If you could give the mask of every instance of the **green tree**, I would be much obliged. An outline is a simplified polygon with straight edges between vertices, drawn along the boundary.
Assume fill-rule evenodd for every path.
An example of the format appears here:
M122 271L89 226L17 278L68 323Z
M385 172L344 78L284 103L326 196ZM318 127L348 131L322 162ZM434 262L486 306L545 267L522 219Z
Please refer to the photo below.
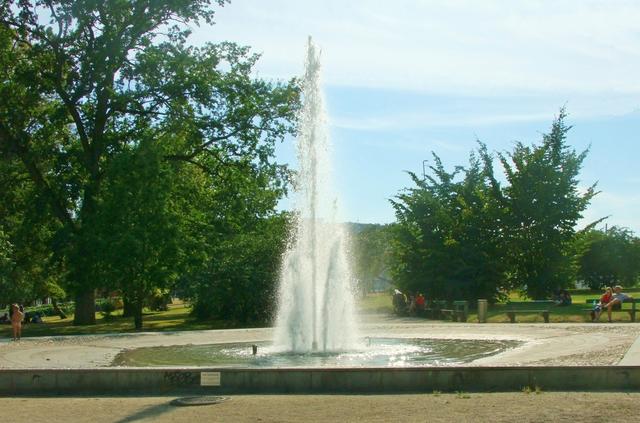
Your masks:
M181 231L182 210L176 206L176 180L181 177L179 164L166 161L157 144L144 140L138 145L123 152L112 162L105 176L101 206L92 225L93 232L92 237L96 242L96 250L100 252L100 266L95 273L103 282L101 286L120 290L131 305L136 329L142 328L142 313L145 302L156 289L170 287L176 280L183 264L183 235Z
M194 314L199 318L227 319L245 323L265 323L269 320L275 301L274 297L281 259L286 243L289 217L275 212L276 204L285 192L281 178L275 176L280 170L276 168L258 167L246 162L246 166L226 166L219 169L219 183L213 186L209 184L192 184L193 192L188 196L199 200L189 202L190 207L197 206L197 212L191 214L195 218L189 221L188 232L194 246L188 256L190 263L176 286L192 301Z
M536 299L545 299L555 290L569 286L575 279L576 271L571 250L575 234L575 227L596 191L595 184L587 189L584 193L580 193L578 176L587 151L577 153L567 145L567 134L571 127L565 124L566 113L562 108L549 133L544 135L541 144L529 146L517 142L512 152L499 155L504 168L508 185L504 188L501 202L506 211L502 225L504 229L509 278L511 286L520 286L529 297Z
M61 225L52 216L54 206L50 201L52 188L42 181L42 171L52 179L57 179L62 175L68 176L69 172L61 163L62 154L51 140L58 138L63 143L68 133L48 103L44 101L36 86L29 85L38 78L33 69L25 63L33 63L29 46L15 42L16 32L5 26L0 26L0 229L11 247L8 251L10 267L5 269L5 277L0 290L0 298L17 302L27 302L47 296L59 297L66 295L59 285L64 272L57 258L57 249L61 245L60 238L56 237ZM23 154L28 145L20 133L11 132L16 125L29 127L33 141L38 143L35 149L43 158L40 169L35 168L33 162ZM15 136L15 143L11 144L5 142L9 136ZM37 67L44 67L47 63L37 62ZM46 121L46 125L34 123ZM64 189L72 189L70 185Z
M608 286L619 285L633 286L637 281L640 274L640 244L638 239L630 230L614 226L604 231L594 230L585 231L580 237L579 242L585 245L578 259L578 278L583 280L591 289L598 289Z
M389 268L389 264L390 246L392 233L390 225L366 225L363 229L352 234L353 246L354 273L359 282L359 287L363 296L372 290L373 284L375 279L385 274Z
M28 303L34 300L47 297L62 298L66 295L60 286L63 272L52 246L56 243L55 235L60 226L47 211L47 204L34 188L32 182L24 172L20 164L8 159L0 162L0 235L2 269L0 273L0 302Z
M12 251L13 247L9 241L5 233L0 229L0 296L3 300L0 306L4 306L7 303L14 301L9 292L11 288L11 277L10 277L12 265Z
M413 174L409 174L417 187L400 194L392 202L396 212L397 221L392 249L393 261L392 271L394 282L404 290L424 293L428 299L445 299L449 300L486 298L492 301L500 297L505 285L501 232L496 224L500 217L494 190L495 181L490 157L482 144L478 154L472 154L468 168L456 167L452 173L446 171L438 156L434 154L434 165L430 167L432 173L423 180Z
M197 48L186 43L189 32L178 25L203 22L212 23L214 12L210 7L211 2L223 6L224 0L105 1L81 0L10 1L0 4L0 56L3 72L0 100L0 147L6 154L17 158L61 227L55 234L68 276L69 287L76 297L75 324L94 323L94 289L107 283L99 277L111 263L103 261L103 252L96 249L99 222L106 180L114 161L145 139L172 144L164 159L184 162L199 168L214 180L224 167L253 168L282 180L285 171L271 161L274 143L293 130L292 122L298 103L296 84L269 83L252 77L252 69L258 57L245 48L231 43L210 44Z
M208 266L196 274L192 274L185 284L186 293L193 303L193 311L195 316L201 319L229 320L243 324L264 324L271 321L275 309L278 278L282 255L286 246L287 219L283 216L274 216L251 224L235 233L229 233L209 251L212 260L208 261Z

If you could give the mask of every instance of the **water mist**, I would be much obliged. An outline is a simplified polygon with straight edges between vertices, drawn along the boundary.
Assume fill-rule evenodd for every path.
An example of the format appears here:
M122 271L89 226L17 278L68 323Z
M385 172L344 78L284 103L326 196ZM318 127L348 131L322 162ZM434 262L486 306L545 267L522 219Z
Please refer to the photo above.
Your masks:
M357 335L352 284L353 280L347 255L349 238L345 225L339 222L338 203L331 179L331 148L323 97L320 85L320 55L309 37L302 92L304 104L299 117L300 128L297 140L298 173L295 185L296 195L295 204L296 222L289 248L284 256L280 282L278 314L276 324L275 345L283 350L297 352L320 352L349 350L357 346Z

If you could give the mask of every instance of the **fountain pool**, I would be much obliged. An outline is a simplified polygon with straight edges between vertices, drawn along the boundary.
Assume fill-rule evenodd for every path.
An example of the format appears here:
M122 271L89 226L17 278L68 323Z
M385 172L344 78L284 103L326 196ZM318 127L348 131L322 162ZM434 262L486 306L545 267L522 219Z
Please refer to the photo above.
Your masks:
M465 340L431 339L377 338L366 338L361 348L342 351L293 353L268 343L258 343L258 353L253 356L251 343L192 345L149 347L126 350L116 356L113 366L149 367L160 366L196 366L260 368L297 367L413 367L463 365L478 359L490 356L518 346L522 342L502 340Z

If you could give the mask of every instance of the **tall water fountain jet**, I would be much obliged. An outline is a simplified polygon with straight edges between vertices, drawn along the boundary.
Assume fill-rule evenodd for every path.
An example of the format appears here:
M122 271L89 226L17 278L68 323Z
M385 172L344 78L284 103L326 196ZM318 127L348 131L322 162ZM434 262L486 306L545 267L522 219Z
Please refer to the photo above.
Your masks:
M332 188L330 158L331 152L324 101L320 86L320 68L319 53L309 37L303 85L303 106L300 116L300 128L297 145L299 171L295 186L296 190L295 205L297 220L290 247L284 257L280 282L278 316L276 324L275 345L287 351L300 352L323 351L341 351L357 347L356 325L350 265L347 255L348 235L344 224L339 223L338 201Z

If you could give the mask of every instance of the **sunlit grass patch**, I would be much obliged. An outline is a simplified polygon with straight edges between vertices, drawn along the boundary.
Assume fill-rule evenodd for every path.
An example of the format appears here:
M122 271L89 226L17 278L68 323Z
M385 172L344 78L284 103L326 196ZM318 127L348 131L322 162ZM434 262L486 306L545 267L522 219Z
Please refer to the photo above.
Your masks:
M133 317L122 318L122 309L112 313L112 319L105 319L101 313L96 312L96 324L85 326L73 326L73 317L71 313L64 319L54 316L44 317L41 324L28 323L23 326L23 337L42 336L55 336L135 332ZM168 311L146 311L143 316L143 326L142 331L172 331L220 329L239 327L234 322L230 322L214 320L198 321L190 315L190 308L183 304L170 305ZM0 336L11 337L11 325L1 325L0 330Z

